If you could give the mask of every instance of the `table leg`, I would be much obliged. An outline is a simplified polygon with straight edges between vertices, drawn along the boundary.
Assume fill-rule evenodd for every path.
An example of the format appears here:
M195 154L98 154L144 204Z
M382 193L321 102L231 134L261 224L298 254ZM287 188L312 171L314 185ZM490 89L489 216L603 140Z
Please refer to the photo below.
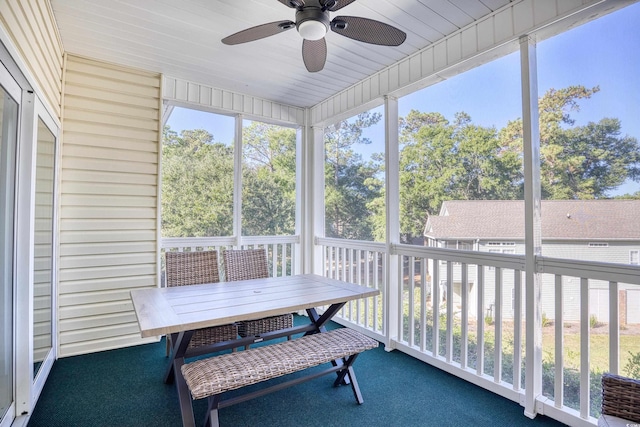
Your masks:
M175 359L172 365L175 372L175 378L182 419L183 427L195 427L195 419L191 399L190 392L181 372L181 368L184 363L184 358L180 357Z
M311 308L306 310L309 317L315 325L318 331L321 333L326 331L325 323L331 319L346 303L346 302L339 303L333 304L320 316L315 308ZM339 375L339 382L345 385L350 385L350 380L349 376ZM343 360L338 360L332 361L332 366L343 366L344 364ZM304 335L310 334L315 332L308 332Z
M169 384L173 381L175 376L174 367L174 363L176 359L183 359L194 331L184 331L179 333L172 336L173 348L171 352L169 361L165 375L164 380L165 383Z

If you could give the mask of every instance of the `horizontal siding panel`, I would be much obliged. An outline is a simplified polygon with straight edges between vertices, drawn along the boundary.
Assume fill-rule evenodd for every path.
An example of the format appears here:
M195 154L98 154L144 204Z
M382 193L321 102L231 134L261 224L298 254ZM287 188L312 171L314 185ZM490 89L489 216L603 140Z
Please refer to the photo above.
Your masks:
M155 239L148 241L143 241L137 240L129 242L115 241L117 242L89 242L63 243L60 247L60 256L71 256L85 254L100 254L123 253L141 252L148 251L155 252L156 246L156 240Z
M158 132L151 129L130 128L124 127L119 127L117 122L110 123L102 123L98 122L94 123L90 122L73 120L73 118L67 117L65 121L67 128L66 130L73 132L80 132L90 134L108 136L115 138L123 138L136 139L146 141L153 141L159 138Z
M60 230L65 231L76 231L99 230L136 230L140 229L155 230L156 224L156 219L78 219L72 220L66 219L60 222Z
M130 299L130 289L118 289L116 290L89 292L85 292L61 295L59 299L59 305L62 307L77 306L91 304L101 303L104 301L121 301ZM136 321L135 313L127 312L129 317L133 315L133 321Z
M90 206L88 207L105 206L107 207L117 205L123 207L148 207L155 208L157 204L156 197L126 196L117 196L95 195L90 195L82 194L80 195L68 195L65 199L65 205L70 206Z
M153 209L147 208L115 207L113 206L107 209L103 207L96 207L72 206L74 207L67 206L63 203L61 210L62 215L66 218L74 218L97 219L101 218L108 219L116 218L125 219L155 218L157 216L155 208Z
M72 185L75 183L103 183L122 184L129 183L133 185L145 185L156 186L158 178L157 175L136 173L125 173L119 172L71 169L62 169L61 174L62 180L65 181L65 190L67 185ZM124 194L122 193L114 193L117 194Z
M155 273L155 264L145 264L135 265L130 265L93 268L82 268L60 269L60 280L78 280L99 279L113 277L126 277L138 275L149 275Z
M143 108L157 109L158 99L154 97L143 97L123 93L107 92L94 88L89 88L73 84L68 82L65 86L65 105L66 103L66 97L76 97L88 100L94 99L98 99L103 102L108 102L121 105L135 106Z
M60 356L65 357L78 355L107 350L116 349L124 347L157 342L159 338L140 338L140 333L124 336L120 336L112 338L71 343L60 347Z
M154 164L149 164L141 163L99 159L70 157L62 157L62 165L63 169L76 169L94 171L113 172L137 173L150 175L158 172L158 166Z
M126 288L130 290L147 287L154 287L156 283L154 274L145 276L121 277L84 280L66 281L60 288L60 295L72 294L98 291L96 292L115 290Z
M133 84L137 86L143 86L152 87L159 90L160 83L157 74L149 73L144 71L121 67L116 65L97 62L91 59L74 56L74 61L70 61L67 65L67 72L96 76L104 79L120 82ZM155 96L158 92L152 92L149 96ZM77 79L71 78L72 80L77 81Z
M119 324L101 327L64 332L60 334L60 343L63 345L67 343L117 337L124 335L132 335L140 331L139 330L137 322L133 322L126 324Z
M103 350L144 342L140 337L130 298L131 289L157 286L158 186L161 106L160 101L160 75L134 70L68 55L65 86L68 99L64 111L60 209L59 311L60 326L60 355L67 355Z
M60 269L83 268L103 267L124 266L135 264L151 264L155 262L155 254L148 252L146 253L134 253L116 254L73 256L67 256L60 262Z
M114 102L107 100L97 100L90 98L65 95L65 109L72 109L76 110L83 109L87 111L91 111L106 114L135 117L140 119L157 120L157 109L146 107L141 107L129 104L118 102Z
M121 114L108 114L101 112L92 111L80 109L67 108L65 105L65 118L71 121L86 122L94 124L99 124L122 127L126 129L149 131L157 132L158 126L158 121L146 119L142 117L133 117Z
M86 317L131 311L133 306L131 301L129 298L128 300L112 301L100 303L68 306L60 306L59 315L60 320L66 319Z
M158 161L158 155L154 152L149 153L141 151L127 151L120 149L90 146L85 145L65 144L65 154L70 157L81 157L98 159L124 161L125 162L136 162L152 164L156 164Z
M99 76L67 71L67 79L72 80L76 85L86 87L102 90L114 93L124 93L129 96L133 95L150 98L158 98L158 87L146 86L142 86L134 82L131 82L106 78Z
M64 332L83 329L102 327L110 325L126 324L136 322L137 320L134 312L125 312L123 313L116 313L108 315L98 316L93 316L86 318L76 318L61 320L59 323L59 328L60 332Z
M130 242L145 241L155 241L155 231L145 230L132 230L96 231L92 232L87 230L82 231L66 231L61 238L61 244L90 243L96 243L121 242L125 243ZM85 236L83 239L83 233Z

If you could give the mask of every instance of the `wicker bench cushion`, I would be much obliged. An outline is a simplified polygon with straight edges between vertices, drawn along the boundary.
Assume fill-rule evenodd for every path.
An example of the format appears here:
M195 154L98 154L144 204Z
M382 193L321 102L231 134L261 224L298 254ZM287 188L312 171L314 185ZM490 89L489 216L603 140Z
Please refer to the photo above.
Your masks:
M602 414L608 415L621 418L629 422L640 423L640 380L633 379L616 375L605 373L602 378L602 388L603 392L602 405Z
M356 331L346 328L341 328L323 333L306 336L289 341L254 348L244 351L226 354L196 361L182 366L183 375L194 399L200 399L264 381L315 366L378 347L378 342Z

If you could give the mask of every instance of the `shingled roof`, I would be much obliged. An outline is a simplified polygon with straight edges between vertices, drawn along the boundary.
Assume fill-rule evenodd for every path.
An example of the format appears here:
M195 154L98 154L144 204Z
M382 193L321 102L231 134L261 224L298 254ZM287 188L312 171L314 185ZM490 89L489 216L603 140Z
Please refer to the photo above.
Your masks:
M640 240L640 200L619 200L542 200L542 235L543 239L598 240ZM426 237L437 239L502 239L524 240L524 201L490 200L473 200L469 201L447 201L443 203L439 216L429 216L424 233Z

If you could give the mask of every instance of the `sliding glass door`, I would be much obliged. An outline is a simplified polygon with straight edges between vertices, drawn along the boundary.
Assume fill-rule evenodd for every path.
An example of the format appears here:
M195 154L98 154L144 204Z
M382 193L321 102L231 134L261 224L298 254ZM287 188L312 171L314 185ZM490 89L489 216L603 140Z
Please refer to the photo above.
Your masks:
M14 302L14 241L15 183L17 138L18 104L16 99L20 99L20 89L4 67L0 65L0 426L10 425L15 415L14 377L15 373L14 350L15 346L14 327L14 315L15 311Z

